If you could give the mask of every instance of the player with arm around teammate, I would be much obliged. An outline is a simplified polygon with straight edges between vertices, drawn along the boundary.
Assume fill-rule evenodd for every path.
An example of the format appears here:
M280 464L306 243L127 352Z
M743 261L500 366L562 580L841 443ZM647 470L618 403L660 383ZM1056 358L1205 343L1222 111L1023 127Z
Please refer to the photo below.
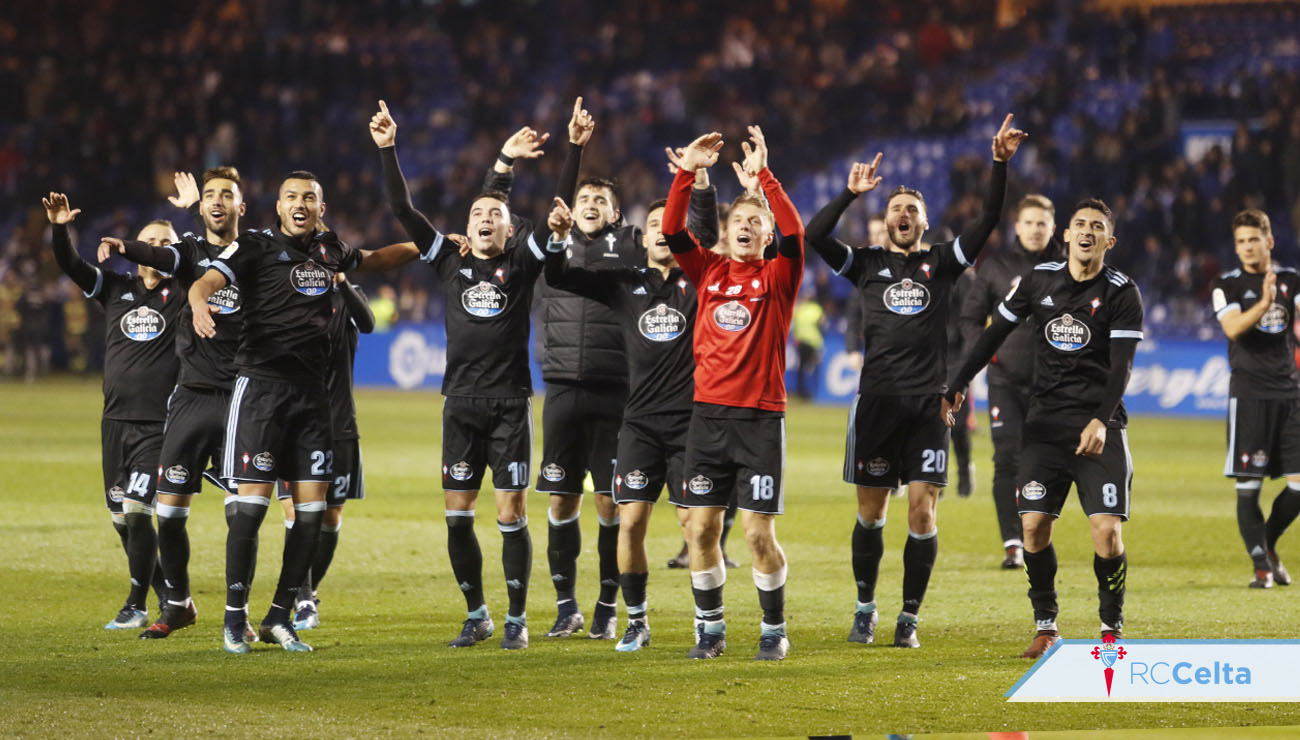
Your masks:
M1021 277L1017 286L998 307L992 323L969 350L948 388L964 388L1017 326L1031 319L1036 322L1035 373L1016 486L1025 544L1024 557L1037 633L1022 657L1038 658L1058 640L1056 579L1057 561L1051 533L1073 485L1088 519L1095 552L1093 562L1098 588L1102 639L1121 638L1128 558L1121 536L1122 523L1128 519L1133 468L1126 434L1127 416L1122 400L1143 328L1143 313L1139 288L1126 275L1105 264L1105 255L1115 244L1113 214L1103 201L1092 198L1081 201L1072 210L1064 236L1068 251L1067 261L1041 263ZM952 424L951 408L963 401L960 393L950 389L943 400L943 419Z
M1294 359L1295 337L1292 328L1300 298L1300 277L1294 269L1275 264L1271 255L1274 242L1268 215L1252 208L1236 215L1233 222L1234 246L1242 266L1220 276L1212 292L1213 309L1228 339L1228 358L1232 369L1227 432L1228 444L1224 475L1236 479L1238 526L1255 573L1250 588L1290 585L1291 579L1276 552L1276 542L1300 512L1300 375ZM1266 521L1259 506L1264 477L1286 477L1286 485L1276 498Z
M613 480L614 498L619 508L619 579L628 614L628 627L615 649L626 653L650 644L646 591L649 573L645 537L651 511L666 484L670 503L677 507L679 520L684 521L688 510L682 507L682 469L692 408L694 361L692 342L697 306L696 290L678 266L661 229L666 200L651 203L642 237L648 264L640 268L590 270L568 265L564 253L574 218L558 197L550 221L557 228L547 247L546 276L549 285L583 295L611 307L621 324L627 355L630 384L627 408L623 409Z

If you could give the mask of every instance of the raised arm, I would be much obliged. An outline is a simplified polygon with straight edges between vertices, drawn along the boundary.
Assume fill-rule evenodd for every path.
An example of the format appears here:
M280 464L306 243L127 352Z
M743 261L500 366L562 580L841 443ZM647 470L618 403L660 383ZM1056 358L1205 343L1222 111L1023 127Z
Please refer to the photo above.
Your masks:
M537 237L547 239L540 244L545 254L544 272L548 285L608 304L614 283L608 270L596 271L570 266L564 249L569 242L573 221L571 210L563 200L557 197L544 227L535 232Z
M807 226L806 237L808 243L835 273L842 275L851 263L853 247L831 236L843 214L859 195L871 191L881 183L882 179L877 173L883 156L879 151L870 164L859 162L852 164L845 189L815 215Z
M375 328L375 318L364 292L358 287L351 283L343 273L335 273L335 283L352 320L361 334L370 334Z
M576 98L571 118L568 124L569 145L557 184L556 196L566 203L574 203L579 177L583 151L594 130L594 119L588 111L582 107L583 98L580 96Z
M56 261L62 271L70 277L87 296L94 296L102 282L102 272L81 258L72 245L67 225L74 221L81 209L71 209L65 194L51 192L42 201L52 226L52 247Z
M544 154L541 147L549 137L549 133L540 134L528 126L524 126L510 136L503 145L498 157L486 174L483 186L484 191L498 191L509 195L513 186L513 167L516 159L536 159Z
M986 194L981 215L963 230L957 242L962 260L967 265L973 265L1000 219L1004 203L1007 178L1007 163L1017 150L1022 140L1028 136L1025 132L1011 127L1014 115L1008 114L992 141L993 162L990 185Z
M442 235L412 203L408 186L400 168L395 147L396 125L388 110L385 101L379 101L380 111L373 115L369 126L372 138L378 148L383 169L385 188L391 209L417 247L430 255L436 254L444 240Z
M669 192L662 223L662 231L673 252L679 254L691 252L700 246L696 239L687 231L687 213L695 183L697 170L706 169L714 164L724 143L721 134L713 132L699 137L684 149L677 150L670 148L664 149L670 162L678 168Z
M106 261L115 253L120 254L133 263L148 266L166 273L175 274L179 271L182 264L182 256L176 245L157 247L142 241L120 239L112 237L101 237L101 242L97 250L97 257L100 264Z

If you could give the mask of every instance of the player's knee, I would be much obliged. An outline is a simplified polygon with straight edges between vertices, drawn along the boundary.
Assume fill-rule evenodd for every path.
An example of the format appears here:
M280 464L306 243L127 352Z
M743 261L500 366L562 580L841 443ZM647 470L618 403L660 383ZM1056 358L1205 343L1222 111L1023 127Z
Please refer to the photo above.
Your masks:
M614 519L620 516L620 507L614 501L612 496L598 493L594 498L598 516L605 519Z
M153 506L131 499L124 499L122 503L123 507L123 512L126 517L126 522L129 527L135 526L139 526L138 521L139 517L144 517L147 521L151 521L153 512Z
M326 527L331 527L336 531L341 526L343 506L335 506L333 507L328 507L325 511L322 524Z
M909 528L912 532L925 533L931 532L935 527L937 516L935 510L927 507L909 507L908 518L908 524Z
M582 501L582 494L575 495L551 495L550 500L549 516L558 521L562 521L571 519L579 513Z
M1052 528L1050 520L1044 517L1022 517L1022 526L1025 545L1032 552L1038 552L1050 544Z

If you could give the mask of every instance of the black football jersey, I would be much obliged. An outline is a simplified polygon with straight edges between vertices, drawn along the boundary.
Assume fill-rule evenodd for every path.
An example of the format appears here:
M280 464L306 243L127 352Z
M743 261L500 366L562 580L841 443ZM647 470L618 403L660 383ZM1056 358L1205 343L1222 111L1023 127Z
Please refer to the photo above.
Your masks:
M1242 398L1295 398L1300 396L1300 375L1295 360L1296 341L1292 329L1300 294L1300 275L1292 268L1276 267L1276 291L1273 304L1256 324L1237 338L1228 342L1228 358L1231 369L1230 396ZM1236 269L1219 276L1212 293L1212 306L1217 319L1234 309L1247 311L1261 299L1264 274Z
M543 268L545 256L531 235L492 258L482 259L470 253L462 257L456 245L448 242L440 232L420 257L432 266L443 287L448 354L441 392L447 396L490 398L521 398L533 395L528 359L530 328L530 311L535 283Z
M1082 282L1074 280L1065 261L1046 262L1027 272L997 310L1002 317L1017 324L1031 318L1036 322L1035 369L1030 407L1026 421L1029 435L1075 438L1098 411L1111 372L1110 341L1119 338L1142 340L1143 334L1143 313L1140 294L1136 284L1120 271L1106 265L1097 276ZM1107 426L1122 429L1128 421L1122 400Z
M358 342L359 332L351 313L337 286L332 289L332 313L329 323L330 358L326 381L330 402L333 436L334 440L350 440L359 438L353 394L353 371Z
M697 301L695 288L679 268L673 268L666 277L657 269L648 267L593 270L565 266L565 256L563 252L548 255L547 282L554 288L572 291L610 307L619 323L626 351L630 386L624 418L654 413L691 411L693 403L695 367L693 341Z
M838 273L855 283L861 295L864 317L864 359L860 381L860 392L893 395L938 393L943 391L947 362L947 330L953 284L970 264L958 239L934 245L930 249L905 254L877 246L852 248L848 259Z
M333 310L333 281L335 273L348 271L360 263L360 252L339 240L333 232L317 233L307 245L276 230L248 231L219 253L208 268L221 272L240 292L244 322L242 338L236 356L236 365L240 373L251 376L300 383L323 383L327 373L330 348L328 326Z
M122 421L164 422L166 417L168 399L176 383L178 364L175 345L182 308L187 301L185 289L175 277L163 279L151 291L139 276L103 271L96 267L97 278L94 287L85 293L105 308L106 332L104 378L104 418Z
M235 359L241 336L243 322L242 305L239 287L232 282L209 297L208 304L218 309L212 316L216 329L216 336L210 339L201 339L193 331L192 312L186 299L179 318L181 326L176 335L176 351L180 364L178 383L189 388L230 390L233 386L236 374ZM203 237L187 231L177 243L161 248L170 252L175 259L170 272L179 280L186 291L207 270L211 263L226 247L212 244Z

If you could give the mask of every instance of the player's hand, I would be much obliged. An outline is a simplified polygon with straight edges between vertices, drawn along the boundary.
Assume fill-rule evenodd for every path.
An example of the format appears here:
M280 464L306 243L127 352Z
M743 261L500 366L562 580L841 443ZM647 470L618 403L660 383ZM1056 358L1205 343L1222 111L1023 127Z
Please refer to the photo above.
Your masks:
M572 114L568 126L569 139L572 144L579 145L585 145L589 140L594 129L594 119L586 109L582 108L583 98L580 96L576 98Z
M573 216L570 209L561 198L555 196L553 208L548 216L547 224L558 240L563 241L567 239L573 224Z
M751 139L742 143L742 149L745 155L743 165L746 172L756 177L761 171L767 167L768 151L764 136L759 126L750 124L747 128Z
M1276 273L1270 268L1263 279L1262 292L1260 300L1266 306L1271 306L1276 296L1276 283L1277 277Z
M207 310L193 310L194 307L191 303L194 330L197 335L204 338L212 338L216 336L216 326L211 314L219 311L221 307L207 303L206 302L203 307Z
M97 254L98 262L103 263L112 257L114 252L121 254L125 253L124 240L112 237L101 237L101 242L97 249Z
M732 167L739 183L747 194L757 194L761 192L757 175L748 173L742 165L738 162L732 161Z
M721 134L717 132L712 132L699 137L683 149L666 148L665 151L671 163L682 169L693 172L699 169L711 167L717 161L719 152L724 143Z
M391 116L384 100L378 100L379 111L372 116L369 127L372 138L378 148L394 147L397 127L394 120Z
M949 403L946 397L941 398L941 416L946 426L951 428L955 426L955 413L961 409L965 396L963 392L955 392L953 403Z
M995 161L1006 162L1015 154L1022 140L1028 136L1026 132L1011 127L1014 115L1009 113L1004 120L999 130L992 139L992 150Z
M339 285L346 281L347 278L345 273L341 272L335 272L333 280L334 285Z
M464 257L468 255L471 251L470 243L467 236L459 234L449 234L445 237L457 246L458 250L459 256Z
M524 126L508 138L500 151L505 155L514 159L534 159L543 155L542 145L549 139L549 133L540 134L528 126Z
M1092 456L1099 455L1103 450L1105 446L1107 429L1105 424L1098 419L1092 419L1081 433L1080 442L1075 454L1077 455Z
M200 190L194 176L188 172L175 172L174 181L177 191L177 195L168 197L169 202L177 208L186 209L198 202L201 198Z
M870 191L877 187L882 181L882 177L878 176L877 172L884 154L878 152L870 164L858 162L852 165L847 182L847 189L856 194L862 194Z
M864 354L860 351L848 353L848 360L850 364L855 370L860 372L862 370L864 363Z
M42 199L49 221L53 224L65 225L72 222L81 211L81 209L70 209L66 194L50 192L48 197Z

